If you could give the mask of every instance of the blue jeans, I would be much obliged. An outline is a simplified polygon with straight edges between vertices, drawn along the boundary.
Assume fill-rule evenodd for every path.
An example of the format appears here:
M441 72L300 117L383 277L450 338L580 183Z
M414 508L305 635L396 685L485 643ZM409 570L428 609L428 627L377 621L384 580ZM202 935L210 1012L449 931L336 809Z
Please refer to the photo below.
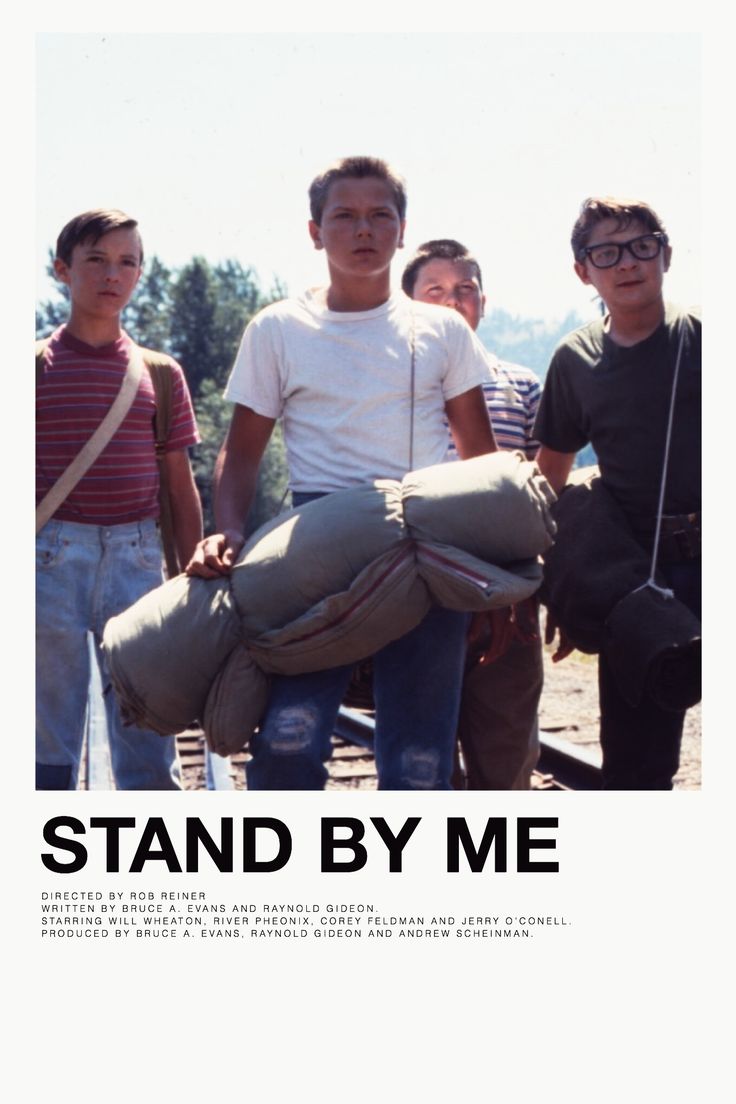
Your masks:
M50 520L36 539L36 789L68 790L77 788L90 680L89 632L93 633L101 673L112 767L117 789L180 789L175 739L123 724L99 645L105 623L162 582L161 551L156 523L152 520L106 527Z
M373 689L376 709L375 758L379 789L422 790L450 789L456 730L463 674L468 615L434 606L418 627L379 651L373 659ZM331 755L331 738L337 713L348 686L353 667L349 665L324 671L273 679L267 710L251 743L252 760L246 766L248 789L323 790L329 773L325 766Z
M455 736L463 675L468 615L434 606L416 628L384 648L374 656L374 696L376 709L375 758L380 789L450 789ZM328 776L325 764L331 756L331 734L353 669L350 665L323 671L273 679L267 710L251 743L252 758L246 768L248 789L323 790ZM319 496L294 495L295 506Z

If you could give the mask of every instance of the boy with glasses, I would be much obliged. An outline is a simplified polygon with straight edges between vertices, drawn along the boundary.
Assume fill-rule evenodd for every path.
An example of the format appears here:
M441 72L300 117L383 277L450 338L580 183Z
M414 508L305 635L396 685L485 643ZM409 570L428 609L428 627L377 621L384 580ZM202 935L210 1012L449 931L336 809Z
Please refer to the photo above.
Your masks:
M565 486L577 451L591 442L597 454L603 485L621 508L634 538L651 555L656 530L670 407L676 364L680 354L657 567L676 596L699 618L701 595L700 527L701 485L701 326L699 318L664 303L663 278L670 266L672 251L662 220L647 203L604 197L584 201L571 238L575 271L582 282L595 288L607 308L604 317L566 336L552 358L534 431L541 444L537 463L557 492ZM624 698L605 654L599 656L599 673L604 789L668 789L678 768L684 711L664 709L647 695L634 707ZM561 659L573 648L563 639L554 658Z

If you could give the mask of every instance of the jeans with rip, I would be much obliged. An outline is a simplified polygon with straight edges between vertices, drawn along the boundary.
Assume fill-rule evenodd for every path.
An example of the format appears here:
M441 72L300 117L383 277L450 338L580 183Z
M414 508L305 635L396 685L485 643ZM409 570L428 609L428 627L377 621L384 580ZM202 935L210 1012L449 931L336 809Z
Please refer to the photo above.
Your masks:
M379 789L451 789L453 752L463 674L468 615L434 606L416 628L389 644L374 656L374 695L376 711L375 756ZM248 789L323 790L329 773L325 766L331 755L331 737L337 713L350 681L352 665L273 680L268 706L251 746L252 759L246 766ZM302 505L314 496L295 496L295 505Z
M107 526L50 520L36 539L36 789L68 790L77 788L91 672L87 632L92 632L101 675L112 767L117 789L180 789L175 740L134 726L124 726L99 646L106 621L162 582L161 551L156 523L152 520Z

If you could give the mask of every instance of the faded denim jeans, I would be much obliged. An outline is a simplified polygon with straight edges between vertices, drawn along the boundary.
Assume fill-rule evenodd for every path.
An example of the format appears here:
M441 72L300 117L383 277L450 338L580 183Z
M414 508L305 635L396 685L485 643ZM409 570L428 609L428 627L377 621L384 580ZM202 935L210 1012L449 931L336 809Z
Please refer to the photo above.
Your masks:
M100 668L113 773L118 790L179 789L179 773L174 739L132 726L124 726L99 646L105 622L162 582L162 557L156 523L152 520L112 526L99 526L50 520L36 539L36 789L76 789L83 744L90 677L90 659L87 634L92 632Z
M375 758L380 790L450 790L456 730L464 668L468 615L434 606L416 628L374 655L374 696L376 709ZM325 764L331 756L331 737L337 713L348 686L353 665L294 676L274 677L267 709L251 744L252 758L246 768L249 790L323 790L328 776ZM295 506L317 496L295 496Z

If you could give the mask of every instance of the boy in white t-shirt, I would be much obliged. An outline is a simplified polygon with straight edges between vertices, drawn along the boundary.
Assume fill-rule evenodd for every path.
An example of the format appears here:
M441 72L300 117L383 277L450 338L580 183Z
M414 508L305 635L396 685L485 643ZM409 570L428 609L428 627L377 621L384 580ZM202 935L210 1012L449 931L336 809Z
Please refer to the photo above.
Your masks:
M446 415L461 458L496 450L481 386L488 372L484 351L465 321L457 313L410 301L403 293L390 293L390 263L403 241L406 201L404 183L383 160L355 156L336 163L311 183L309 232L315 247L326 251L330 285L264 308L246 329L225 394L236 404L215 475L215 514L219 532L200 543L187 571L207 578L228 573L244 542L243 529L254 495L259 464L277 418L282 418L295 507L326 493L383 478L400 478L409 470L444 461L447 452ZM464 658L466 615L435 607L415 630L384 648L375 658L376 762L380 789L449 789ZM353 669L349 667L274 679L267 709L251 748L248 778L249 789L323 789L334 721Z

